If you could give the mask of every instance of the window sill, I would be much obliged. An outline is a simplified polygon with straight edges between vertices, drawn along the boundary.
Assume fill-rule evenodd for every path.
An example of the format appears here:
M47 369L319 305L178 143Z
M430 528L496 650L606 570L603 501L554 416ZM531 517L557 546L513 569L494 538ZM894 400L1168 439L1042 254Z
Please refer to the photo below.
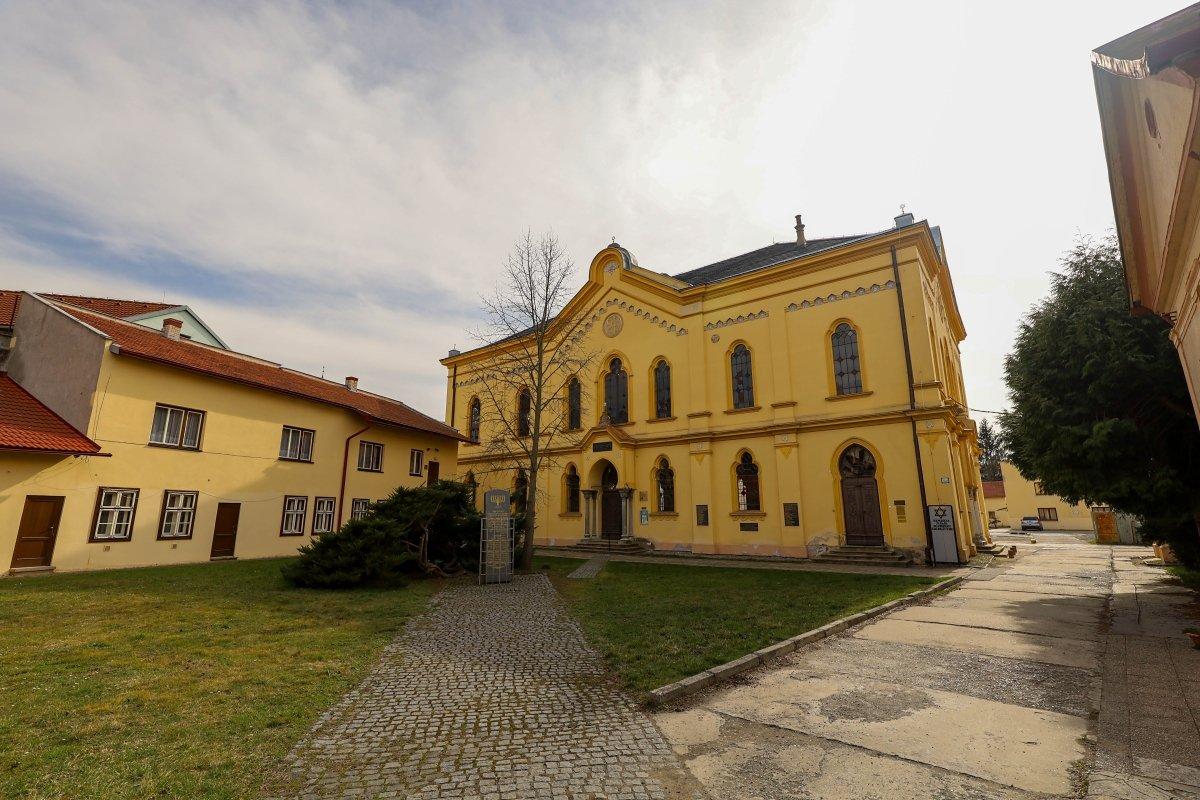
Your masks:
M131 536L127 537L121 538L93 538L89 537L88 543L102 544L123 543L131 541Z
M871 396L874 391L864 391L852 394L827 396L826 401L839 401Z
M193 538L192 534L185 536L165 536L159 535L155 538L158 541L170 542L185 541L191 540Z
M748 510L744 511L738 511L730 512L729 516L732 518L748 517L759 518L763 518L767 516L767 513L763 511L751 511Z
M647 419L646 422L651 424L656 423L660 423L676 421L677 417L673 416L667 417L659 417Z
M311 464L315 463L313 459L305 459L293 458L279 457L279 461L294 463Z
M291 533L281 532L279 537L302 537L305 535L303 532L295 533Z
M619 428L632 426L636 423L633 421L627 421L618 423L610 421L607 427ZM599 427L599 420L596 425Z
M175 445L162 443L148 442L146 446L155 448L191 452L201 452L201 448L197 447L189 447L181 445Z
M750 407L726 409L723 413L730 414L737 414L753 412L762 410L760 406L755 405Z
M381 473L384 471L381 469L370 469L359 467L358 466L357 471L364 472L377 473Z
M557 515L561 518L582 518L582 512L562 512Z
M424 477L424 473L414 473L410 472L408 477L417 477L419 478ZM383 470L379 470L380 473Z

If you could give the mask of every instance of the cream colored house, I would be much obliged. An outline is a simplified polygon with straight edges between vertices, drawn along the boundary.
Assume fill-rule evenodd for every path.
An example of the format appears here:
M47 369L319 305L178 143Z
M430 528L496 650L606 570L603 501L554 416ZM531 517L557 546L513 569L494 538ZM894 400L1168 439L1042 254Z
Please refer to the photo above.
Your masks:
M990 493L987 501L989 512L995 507L996 518L1003 524L1019 529L1021 517L1036 516L1046 530L1093 531L1092 509L1084 503L1070 503L1062 498L1045 492L1039 482L1025 479L1011 463L1003 462L1001 466L1003 496L993 498Z

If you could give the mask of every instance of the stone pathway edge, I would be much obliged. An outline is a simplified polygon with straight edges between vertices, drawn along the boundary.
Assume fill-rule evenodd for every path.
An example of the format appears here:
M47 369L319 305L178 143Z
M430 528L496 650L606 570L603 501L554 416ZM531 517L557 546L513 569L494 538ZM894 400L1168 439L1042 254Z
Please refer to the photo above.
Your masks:
M675 682L650 691L645 699L649 706L659 706L688 696L794 651L801 647L837 634L873 618L955 587L966 579L962 574L940 582L926 589L913 592L884 604L836 620L820 627L767 646L746 655Z

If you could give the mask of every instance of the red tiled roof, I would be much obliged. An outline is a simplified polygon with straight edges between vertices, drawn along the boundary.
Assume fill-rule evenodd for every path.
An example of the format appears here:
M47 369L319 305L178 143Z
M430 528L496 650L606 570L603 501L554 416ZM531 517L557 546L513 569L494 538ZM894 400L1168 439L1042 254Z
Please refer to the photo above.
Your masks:
M1001 498L1005 497L1004 481L1000 480L998 481L983 481L983 492L985 498Z
M81 433L30 394L6 373L0 373L0 450L19 450L67 454L94 454L100 452L100 446Z
M140 358L216 377L337 406L359 413L379 422L466 440L458 431L395 400L361 391L351 391L343 385L288 369L274 363L183 339L173 341L158 331L110 317L60 305L68 314L100 331L118 346L122 355Z
M178 307L178 304L154 302L56 294L40 294L45 298L60 301L116 317L126 317ZM19 307L21 294L21 290L0 290L0 327L12 327Z

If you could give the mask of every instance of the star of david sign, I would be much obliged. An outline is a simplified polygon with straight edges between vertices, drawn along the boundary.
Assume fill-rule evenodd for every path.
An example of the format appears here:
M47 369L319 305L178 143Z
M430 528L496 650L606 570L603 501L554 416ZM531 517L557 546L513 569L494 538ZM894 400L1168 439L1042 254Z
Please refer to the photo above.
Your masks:
M940 517L945 517L947 512L945 508L941 507L935 509L935 516Z

